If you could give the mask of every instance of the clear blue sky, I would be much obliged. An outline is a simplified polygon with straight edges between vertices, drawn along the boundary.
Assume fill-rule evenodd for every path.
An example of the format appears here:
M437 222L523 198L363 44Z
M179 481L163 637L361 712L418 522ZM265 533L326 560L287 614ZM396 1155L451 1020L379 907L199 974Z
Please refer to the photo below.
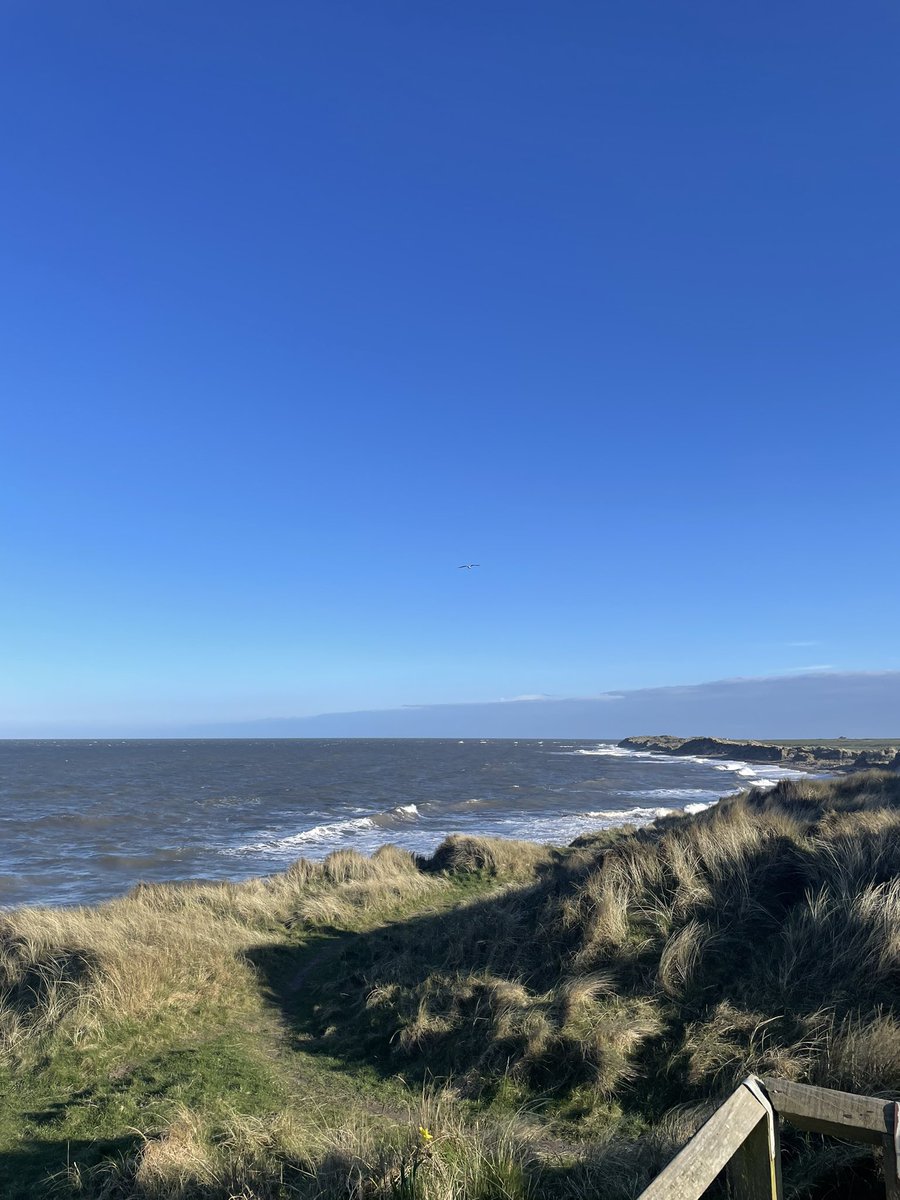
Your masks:
M0 724L12 726L244 718L536 694L566 695L812 668L898 668L900 375L900 10L885 2L611 3L160 0L14 0L4 6L0 44L3 434L0 449Z

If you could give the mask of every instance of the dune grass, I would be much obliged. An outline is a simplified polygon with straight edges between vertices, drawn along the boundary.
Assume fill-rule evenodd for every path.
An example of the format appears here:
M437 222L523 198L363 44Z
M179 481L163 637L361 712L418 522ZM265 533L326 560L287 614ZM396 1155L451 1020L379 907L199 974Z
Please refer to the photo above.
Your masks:
M399 1200L540 1200L589 1194L619 1200L635 1196L735 1082L751 1070L880 1096L900 1094L900 776L871 772L829 781L799 780L729 799L694 817L669 817L648 828L587 835L566 849L488 839L451 838L426 860L388 846L368 858L343 850L316 865L302 860L282 874L241 884L142 885L122 899L88 909L20 909L0 917L0 1195L226 1200L231 1197ZM875 1163L867 1150L790 1134L785 1141L788 1195L816 1198L851 1175L857 1197L878 1186Z

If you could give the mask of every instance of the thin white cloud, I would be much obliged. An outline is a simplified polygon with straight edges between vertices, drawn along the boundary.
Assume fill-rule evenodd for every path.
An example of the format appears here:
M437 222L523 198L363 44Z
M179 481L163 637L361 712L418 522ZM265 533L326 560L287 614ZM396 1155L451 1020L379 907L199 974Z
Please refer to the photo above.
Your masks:
M545 693L523 694L512 697L502 697L496 702L505 704L510 703L546 702L563 703L571 703L575 701L618 701L625 698L625 694L620 692L609 692L584 696L563 696Z
M790 674L824 671L833 671L835 667L831 664L816 664L801 667L783 668L781 673Z
M821 643L815 640L796 640L794 641L789 641L784 643L785 646L793 648L808 648L820 645Z

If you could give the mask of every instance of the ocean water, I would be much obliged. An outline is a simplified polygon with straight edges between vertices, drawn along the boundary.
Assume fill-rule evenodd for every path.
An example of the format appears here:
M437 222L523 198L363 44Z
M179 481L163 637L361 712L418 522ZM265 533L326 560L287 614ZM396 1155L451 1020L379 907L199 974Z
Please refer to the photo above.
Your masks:
M645 823L671 811L695 811L747 786L769 786L798 772L770 766L629 752L603 742L394 740L0 741L0 906L94 902L121 895L140 880L241 879L282 869L299 857L320 858L340 846L367 852L388 841L419 852L431 852L448 833L477 833L567 844L582 832L625 823Z

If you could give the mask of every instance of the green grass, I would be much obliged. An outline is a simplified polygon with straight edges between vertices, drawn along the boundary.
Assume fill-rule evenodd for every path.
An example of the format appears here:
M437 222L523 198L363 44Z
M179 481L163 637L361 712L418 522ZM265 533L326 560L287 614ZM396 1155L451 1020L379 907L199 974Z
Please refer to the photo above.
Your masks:
M148 1020L115 1019L84 1037L73 1038L65 1022L59 1030L34 1038L35 1043L7 1062L0 1073L0 1195L14 1197L40 1194L41 1181L73 1162L89 1168L112 1150L121 1153L135 1144L135 1131L162 1127L179 1107L200 1108L218 1116L279 1111L287 1101L287 1090L261 1036L265 1020L246 1026L247 1005L236 1006L245 1020L231 1018L226 1009L196 1009L187 1028L182 1013L164 1007Z
M179 1107L202 1109L220 1117L279 1111L287 1101L287 1093L277 1073L249 1039L227 1034L200 1044L171 1044L167 1029L158 1027L152 1040L125 1029L109 1031L118 1050L109 1045L96 1054L73 1049L56 1053L46 1065L23 1077L3 1079L3 1099L0 1103L0 1190L4 1196L23 1197L39 1194L43 1181L71 1162L88 1169L110 1154L132 1150L137 1139L133 1130L163 1127Z
M296 981L298 972L337 971L335 933L268 915L247 922L236 945L233 927L222 949L222 976L212 997L162 982L149 1016L118 1017L113 1008L98 1019L91 989L47 1029L38 1025L7 1039L0 1065L0 1196L16 1199L47 1194L101 1194L108 1181L102 1171L91 1179L99 1164L133 1159L147 1136L166 1130L183 1112L200 1113L214 1137L246 1120L273 1120L295 1112L337 1128L363 1114L402 1113L407 1126L410 1092L399 1079L385 1080L369 1065L302 1050L272 990L276 987L300 1011L315 993L314 980ZM361 932L386 919L399 923L422 908L422 897L399 896L373 907L348 906L349 923ZM432 905L450 906L497 888L497 882L481 874L440 881ZM200 889L147 889L151 900L180 908L188 898L190 915L210 918L203 900L226 901ZM104 941L115 940L125 901L71 915L86 942L84 925L106 925ZM18 916L30 931L41 924L41 913L22 911L0 927L0 946L16 941ZM16 1018L30 1006L12 1003L7 982L4 1008ZM119 980L118 997L144 1009L147 997L139 993L123 998ZM139 969L131 986L148 984ZM131 945L117 947L127 956Z

